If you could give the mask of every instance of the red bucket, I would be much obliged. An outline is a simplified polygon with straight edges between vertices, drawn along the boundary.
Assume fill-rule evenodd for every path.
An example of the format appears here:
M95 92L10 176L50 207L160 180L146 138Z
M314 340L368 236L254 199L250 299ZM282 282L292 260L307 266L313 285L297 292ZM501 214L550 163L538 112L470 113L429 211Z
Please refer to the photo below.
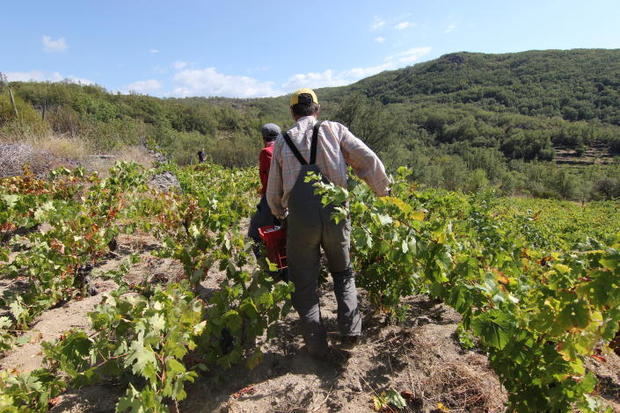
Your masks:
M287 268L286 259L286 229L279 226L265 226L259 227L258 232L260 237L265 245L268 259L277 265L278 269L283 269Z

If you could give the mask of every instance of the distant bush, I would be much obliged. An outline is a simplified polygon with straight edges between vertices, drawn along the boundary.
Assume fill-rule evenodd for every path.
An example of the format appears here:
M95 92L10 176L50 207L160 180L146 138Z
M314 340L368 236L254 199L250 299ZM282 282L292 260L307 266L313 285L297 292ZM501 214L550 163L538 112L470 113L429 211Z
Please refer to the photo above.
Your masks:
M614 199L620 199L620 179L616 177L605 177L595 182L594 187L594 198L607 200Z
M25 134L29 135L33 134L40 135L45 134L48 130L47 124L41 119L41 115L29 104L16 95L15 100L15 105L17 108L18 116L16 116L15 111L8 95L0 95L0 135L7 139Z

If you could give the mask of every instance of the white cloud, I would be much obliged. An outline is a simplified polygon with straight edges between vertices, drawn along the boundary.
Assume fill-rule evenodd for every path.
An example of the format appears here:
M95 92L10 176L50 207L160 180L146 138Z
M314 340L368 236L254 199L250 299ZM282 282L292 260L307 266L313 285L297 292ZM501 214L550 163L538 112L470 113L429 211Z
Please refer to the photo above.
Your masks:
M158 80L152 79L147 80L137 81L128 85L125 89L129 92L132 92L145 94L159 90L162 86Z
M311 72L303 74L296 74L290 77L287 82L283 85L285 89L290 90L298 89L304 87L314 88L330 86L339 86L347 84L347 79L344 79L341 74L336 72L331 69L329 69L323 72Z
M273 82L265 82L246 76L229 75L218 72L214 67L202 69L188 69L178 72L173 78L175 85L171 95L183 97L194 96L214 96L247 98L252 97L256 97L275 96L281 94L281 91L274 89Z
M418 61L418 60L431 52L432 48L430 47L420 47L418 48L413 48L408 50L389 57L385 60L392 63L393 66L398 66L403 63L408 64Z
M345 76L343 77L353 79L353 81L356 81L366 77L368 77L381 72L390 68L389 62L384 64L363 68L354 68L343 72Z
M43 82L47 81L52 82L60 82L65 81L71 83L77 83L87 85L91 85L95 83L90 80L78 77L72 75L66 76L61 75L59 72L46 72L33 70L29 72L10 72L6 73L8 81L18 81L25 82L32 81Z
M153 54L157 54L161 52L159 51L161 50L153 48L149 50L149 53Z
M168 74L170 72L170 68L167 66L156 65L151 68L151 69L155 74L162 75Z
M455 24L450 24L445 30L444 32L446 33L450 33L454 31L457 27Z
M372 31L373 30L377 30L381 28L385 25L386 21L378 17L374 17L373 21L370 27Z
M62 52L69 48L63 36L57 39L54 39L47 35L42 36L42 42L44 51L51 53L56 52Z
M374 38L375 42L379 43L383 43L385 42L385 38L381 36Z
M397 30L403 30L414 26L411 22L407 21L403 21L395 25L394 28Z
M303 74L296 74L290 77L287 82L282 85L285 90L291 90L306 87L313 88L342 86L353 83L361 79L381 72L390 68L390 62L379 65L363 68L355 68L348 70L340 71L336 71L329 69L322 72L311 72Z
M57 82L63 80L63 77L57 72L52 73L48 73L40 71L32 71L28 72L10 72L6 73L8 81L18 81L22 82L33 81L48 81Z
M308 87L313 88L343 86L384 71L412 64L431 52L431 47L420 47L407 50L397 54L386 57L382 63L378 65L341 70L328 69L320 72L311 72L294 74L281 84L270 81L264 81L248 76L226 74L218 71L215 67L201 68L192 68L188 62L176 61L170 65L176 70L172 78L173 88L168 91L163 91L160 81L152 79L135 82L127 86L126 90L142 93L155 93L159 95L180 97L201 96L216 96L246 98L272 96L279 96L297 88Z
M417 47L386 57L383 63L378 65L341 70L328 69L321 72L312 72L295 74L281 84L270 81L262 81L249 76L231 75L218 72L216 68L212 67L200 69L191 68L187 62L178 61L171 64L176 71L171 80L173 85L172 90L165 91L160 80L152 79L136 81L126 86L121 92L125 93L132 92L182 97L197 96L218 96L243 98L273 96L279 96L297 88L306 87L314 88L344 86L386 70L390 70L415 63L432 51L431 47ZM65 81L74 83L93 84L91 80L70 76L65 76L57 72L35 71L26 72L7 72L7 76L9 81L47 81L56 82Z
M304 87L314 88L342 86L350 84L367 77L374 75L383 71L395 69L404 65L412 64L431 52L432 47L421 47L411 49L386 58L383 64L379 65L362 68L354 68L349 70L337 71L330 69L320 72L312 72L293 75L281 87L286 91L293 90Z
M71 83L81 84L84 85L95 85L95 82L91 81L91 80L74 76L68 76L63 79L63 81L67 81Z
M188 65L188 63L183 61L175 61L172 65L174 69L179 70L181 70L187 67Z

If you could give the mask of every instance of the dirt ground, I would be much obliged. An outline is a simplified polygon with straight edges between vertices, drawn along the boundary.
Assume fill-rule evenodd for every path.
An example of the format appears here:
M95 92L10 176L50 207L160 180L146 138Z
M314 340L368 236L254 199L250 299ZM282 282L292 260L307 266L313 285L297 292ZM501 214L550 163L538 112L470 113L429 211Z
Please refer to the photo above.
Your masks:
M229 412L233 413L292 412L373 412L373 400L392 390L402 394L409 405L401 411L420 412L503 412L506 394L483 354L461 348L455 334L460 315L449 307L423 296L410 297L405 301L410 307L405 324L397 326L386 324L383 316L370 312L362 290L360 296L364 321L364 338L349 354L349 359L340 367L311 359L304 351L296 315L292 313L279 323L277 338L270 341L263 339L258 342L265 354L261 363L253 371L239 366L223 373L209 372L187 388L188 398L178 406L180 412ZM115 285L113 281L100 279L96 276L119 267L129 254L140 253L140 261L132 266L125 278L132 283L174 281L183 275L182 265L174 260L156 257L151 254L158 242L149 234L120 235L116 253L93 270L94 284L98 294L81 300L74 300L41 315L27 334L31 337L29 342L6 353L0 361L0 368L28 371L41 366L42 359L40 343L44 340L52 340L71 328L89 329L88 314ZM69 391L59 398L51 412L113 412L116 401L124 391L118 386L100 385ZM603 355L605 361L592 359L587 366L598 374L599 392L620 413L620 358L612 353ZM335 346L336 304L330 282L321 287L322 315ZM202 284L206 294L216 288L225 275L215 272ZM9 284L3 279L0 284Z
M249 371L243 368L238 368L219 381L203 380L191 387L189 398L181 406L185 412L372 412L372 398L392 389L405 395L410 405L409 411L434 411L440 402L452 411L501 412L506 396L495 375L489 370L485 356L469 351L463 351L455 340L454 334L459 318L458 314L449 308L420 296L407 300L411 307L409 321L403 326L384 326L384 320L365 309L364 340L350 351L350 358L339 368L327 363L317 362L305 354L298 330L296 314L291 314L279 325L279 338L269 343L263 343L264 360L256 369ZM329 331L336 331L336 304L329 283L322 290L322 313ZM338 346L334 333L334 345Z

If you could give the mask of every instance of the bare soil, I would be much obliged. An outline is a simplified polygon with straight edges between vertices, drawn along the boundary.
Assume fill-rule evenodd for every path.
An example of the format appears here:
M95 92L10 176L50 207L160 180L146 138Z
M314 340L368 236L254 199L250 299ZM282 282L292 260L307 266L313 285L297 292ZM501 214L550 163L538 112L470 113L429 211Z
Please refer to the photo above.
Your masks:
M291 314L280 323L278 339L261 343L265 356L263 362L252 371L239 367L221 377L205 378L191 387L188 399L180 405L182 411L199 412L373 412L373 399L392 389L406 396L409 406L405 411L434 411L440 403L455 412L502 412L506 395L483 355L461 349L454 335L460 316L447 306L430 301L427 297L417 296L406 300L411 305L408 321L402 326L386 326L384 318L364 307L365 319L364 338L356 347L348 351L350 356L341 366L314 360L305 353L299 332L296 314ZM329 331L336 332L336 302L331 290L331 284L322 287L322 313ZM332 345L338 347L335 332Z
M187 388L188 398L178 406L180 412L356 412L373 412L373 400L391 390L401 393L408 403L402 411L419 412L440 412L442 408L455 412L503 412L507 396L484 354L461 348L455 333L460 317L452 308L422 296L409 297L405 301L410 307L403 325L388 325L383 314L373 313L368 306L364 291L359 291L364 321L364 336L359 345L347 351L350 357L339 366L314 360L306 354L299 331L297 314L292 313L279 323L277 338L269 341L262 337L257 343L265 353L262 362L252 371L241 365L225 372L209 372ZM41 366L42 358L40 343L44 340L54 340L71 328L89 329L88 312L92 311L108 291L116 287L112 281L99 278L105 272L117 269L130 253L139 253L140 261L132 266L126 277L130 283L164 283L177 280L184 275L179 261L156 257L151 253L158 248L157 240L148 233L119 236L116 254L93 270L94 284L98 291L97 295L70 302L42 314L28 333L31 337L30 342L5 354L0 363L1 368L28 371ZM116 401L125 391L117 385L104 384L69 391L58 398L51 412L113 412ZM620 357L611 352L600 359L591 359L588 366L599 378L599 393L620 413ZM321 288L322 313L334 347L339 345L336 339L336 305L331 283L327 282ZM226 276L214 271L203 284L204 295L208 296ZM397 411L387 408L384 412Z
M24 334L30 338L27 343L19 347L15 347L0 360L0 369L6 369L27 372L41 367L43 360L41 345L42 341L51 341L57 339L65 332L72 329L90 330L90 325L87 313L93 311L95 306L100 303L104 293L115 289L115 285L112 281L98 280L93 283L101 294L77 300L72 300L63 306L46 311L37 319L30 330Z

